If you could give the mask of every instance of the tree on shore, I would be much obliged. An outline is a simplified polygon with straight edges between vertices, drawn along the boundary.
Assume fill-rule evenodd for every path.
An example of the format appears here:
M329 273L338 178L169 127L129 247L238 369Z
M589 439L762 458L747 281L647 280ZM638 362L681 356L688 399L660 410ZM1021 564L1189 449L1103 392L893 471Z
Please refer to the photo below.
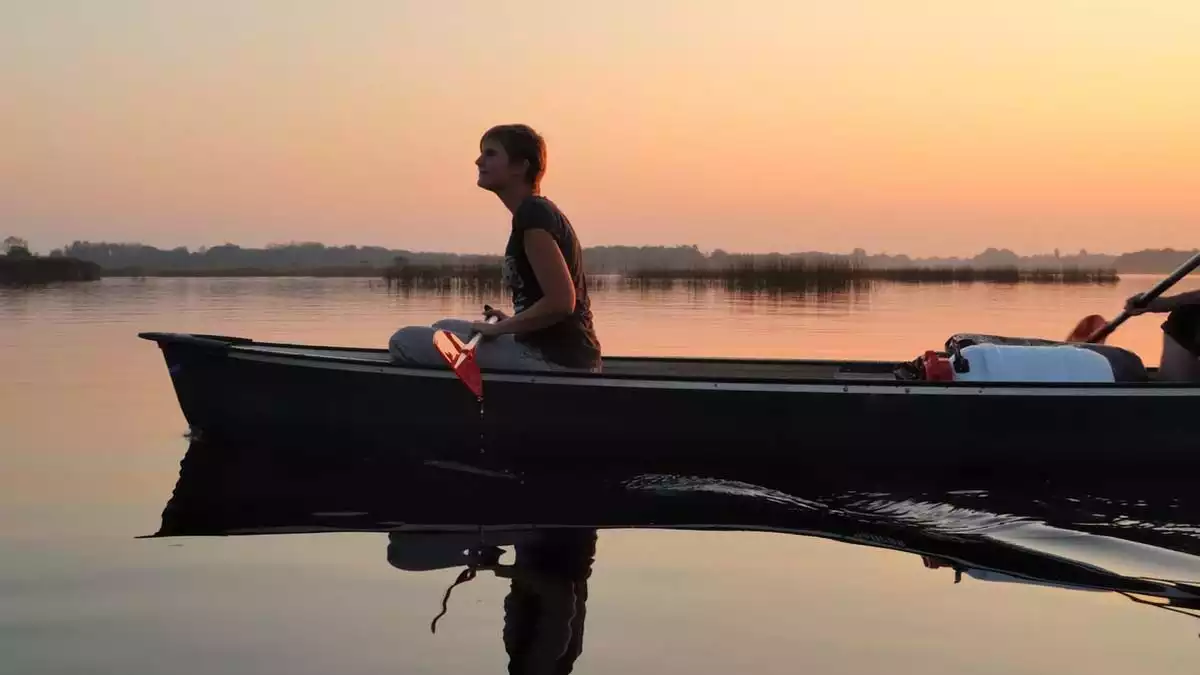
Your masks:
M14 236L7 236L0 245L0 250L5 256L17 258L18 257L32 257L27 240Z

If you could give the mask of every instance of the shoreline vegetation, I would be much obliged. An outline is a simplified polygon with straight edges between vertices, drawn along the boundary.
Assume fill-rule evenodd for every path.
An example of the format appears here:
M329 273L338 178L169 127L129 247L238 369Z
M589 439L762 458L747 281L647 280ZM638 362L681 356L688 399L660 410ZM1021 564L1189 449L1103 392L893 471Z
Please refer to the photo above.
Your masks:
M920 258L856 250L846 255L819 252L738 254L717 250L705 253L695 246L597 246L584 249L589 283L595 286L627 285L658 286L682 282L695 285L719 284L731 289L754 290L837 291L880 283L962 283L1095 285L1116 283L1124 273L1159 273L1172 270L1195 252L1169 249L1147 250L1117 255L1059 252L1022 256L1010 250L990 248L970 258ZM328 246L313 242L270 245L264 248L245 248L232 244L190 250L184 246L166 250L135 243L77 242L42 257L25 253L39 261L74 259L80 279L96 274L105 277L333 277L374 279L399 288L498 290L502 282L501 256L408 251L372 246Z
M61 282L81 282L94 281L101 278L102 270L99 264L68 257L45 258L31 254L25 246L6 246L7 250L0 258L0 286L35 286Z
M967 284L971 283L1100 285L1117 283L1120 277L1113 269L1049 268L1020 268L1015 266L975 267L944 267L874 268L855 265L851 261L827 260L812 262L801 260L783 260L773 264L750 261L718 268L672 269L641 269L609 274L589 274L588 283L597 287L609 287L615 283L633 286L662 286L676 283L713 284L741 290L834 290L876 282L946 284ZM102 275L112 277L278 277L369 278L382 280L389 287L451 290L499 288L502 283L502 265L486 264L398 265L380 268L370 266L266 269L256 268L201 269L148 271L137 269L105 270Z
M1111 269L1083 269L1070 267L1050 268L1022 268L1015 266L971 267L967 266L933 267L877 268L858 264L848 260L785 260L764 263L751 260L716 269L700 269L681 272L669 270L639 270L625 277L630 280L641 282L680 281L712 281L739 288L801 288L848 285L858 282L927 283L991 283L1006 284L1029 283L1086 284L1111 284L1120 280L1116 271Z
M0 285L40 285L59 282L81 282L94 281L101 278L101 268L94 263L68 258L57 259L34 257L19 259L0 257Z

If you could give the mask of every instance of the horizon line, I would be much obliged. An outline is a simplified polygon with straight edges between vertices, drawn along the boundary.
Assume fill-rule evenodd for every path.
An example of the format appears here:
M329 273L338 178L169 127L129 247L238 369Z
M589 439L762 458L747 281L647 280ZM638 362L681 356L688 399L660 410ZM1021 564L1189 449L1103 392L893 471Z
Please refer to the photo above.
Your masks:
M1178 249L1170 246L1159 248L1146 248L1115 253L1090 251L1083 247L1070 253L1059 249L1034 253L1021 253L1012 248L1000 246L989 246L969 256L957 255L915 255L910 253L882 251L872 252L864 247L856 247L848 252L838 252L817 250L769 251L738 251L717 247L706 250L695 244L597 244L582 247L585 252L591 249L627 248L632 249L694 249L707 257L719 252L732 256L743 255L820 255L852 257L861 252L866 256L906 257L915 260L950 260L977 257L990 251L999 253L1008 252L1022 258L1035 257L1077 257L1089 256L1116 257L1138 253L1200 253L1200 248ZM295 240L287 242L272 242L259 246L247 246L228 241L214 245L202 244L194 248L186 245L162 247L137 241L84 240L80 239L51 249L46 255L77 244L127 246L143 246L162 251L170 251L183 247L189 254L227 246L232 246L244 250L264 250L315 245L331 249L381 249L391 252L399 251L413 254L494 257L503 257L502 253L459 252L448 250L420 250L374 244L331 244L309 240Z

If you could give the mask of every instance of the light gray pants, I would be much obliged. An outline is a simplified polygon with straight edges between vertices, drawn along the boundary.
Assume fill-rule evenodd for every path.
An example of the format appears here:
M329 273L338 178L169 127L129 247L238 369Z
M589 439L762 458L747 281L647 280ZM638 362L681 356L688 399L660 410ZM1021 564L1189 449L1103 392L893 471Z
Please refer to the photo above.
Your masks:
M471 338L471 321L444 318L430 326L410 326L402 328L392 335L389 341L389 353L393 363L432 366L444 366L446 362L433 344L434 333L441 330L447 330L456 335L465 343ZM544 371L570 371L574 370L546 360L538 351L516 340L512 334L480 340L476 348L476 362L481 369Z

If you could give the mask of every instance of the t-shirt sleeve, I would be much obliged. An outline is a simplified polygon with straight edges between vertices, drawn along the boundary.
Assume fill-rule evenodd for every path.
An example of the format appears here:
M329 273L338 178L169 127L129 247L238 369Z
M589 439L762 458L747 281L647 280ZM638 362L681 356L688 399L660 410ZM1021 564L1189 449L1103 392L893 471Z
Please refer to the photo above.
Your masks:
M516 211L513 220L513 231L519 235L530 229L542 229L547 231L557 239L558 235L558 221L552 209L547 205L537 200L529 200Z

